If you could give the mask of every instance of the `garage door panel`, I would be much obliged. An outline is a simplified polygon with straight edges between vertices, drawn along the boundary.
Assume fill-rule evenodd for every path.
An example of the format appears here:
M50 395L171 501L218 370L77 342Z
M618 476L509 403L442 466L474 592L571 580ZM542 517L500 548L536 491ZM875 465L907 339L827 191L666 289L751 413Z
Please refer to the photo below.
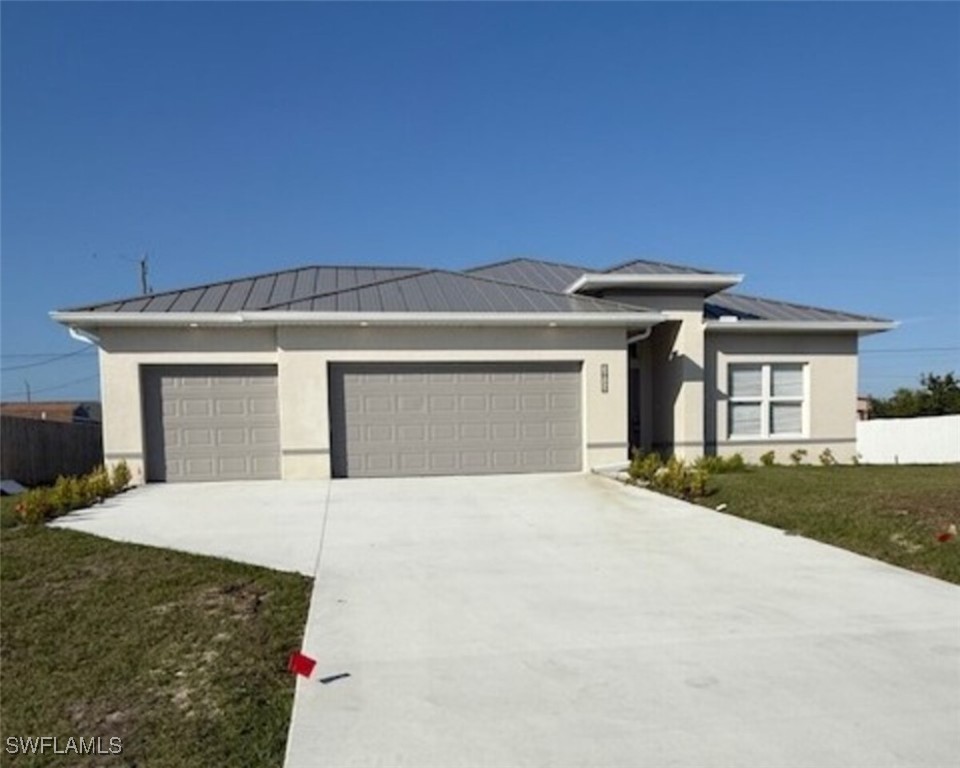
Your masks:
M191 481L272 478L280 477L280 458L276 368L272 366L146 366L143 372L144 416L147 435L148 480Z
M418 364L347 364L331 366L332 461L335 476L379 476L431 474L478 474L494 472L576 471L581 469L580 367L578 363L422 363Z

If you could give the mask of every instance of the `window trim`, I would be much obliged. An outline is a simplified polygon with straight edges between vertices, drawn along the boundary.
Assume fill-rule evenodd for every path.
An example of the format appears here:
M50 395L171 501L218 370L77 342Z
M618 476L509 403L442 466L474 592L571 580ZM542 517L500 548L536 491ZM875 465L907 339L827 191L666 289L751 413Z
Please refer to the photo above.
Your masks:
M777 441L807 438L809 434L809 364L803 361L789 360L762 362L744 360L727 364L727 392L726 425L727 439L731 441L751 441L762 440ZM760 406L760 432L751 434L734 434L733 429L732 407L736 404L756 404ZM799 404L801 409L800 423L801 427L799 432L772 432L772 414L773 406L778 403ZM773 370L778 367L800 367L802 392L800 396L773 395ZM759 396L733 396L732 391L733 370L752 369L760 368L761 382L761 391Z

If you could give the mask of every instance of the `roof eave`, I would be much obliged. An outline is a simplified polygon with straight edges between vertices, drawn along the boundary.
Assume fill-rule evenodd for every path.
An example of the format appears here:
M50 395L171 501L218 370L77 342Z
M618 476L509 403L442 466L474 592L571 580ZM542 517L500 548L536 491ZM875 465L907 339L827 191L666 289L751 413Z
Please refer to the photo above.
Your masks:
M706 297L740 284L745 276L741 274L689 274L685 273L667 274L622 274L586 273L565 289L565 293L571 294L580 293L588 290L617 289L633 288L660 291L681 291L702 292Z
M107 327L253 327L285 325L314 326L463 326L467 325L572 327L577 326L647 328L664 321L667 317L657 312L375 312L242 311L226 313L180 313L52 312L51 319L72 328L93 329Z
M713 332L750 333L776 332L781 333L854 333L865 335L893 330L900 324L895 321L873 320L790 321L768 320L709 320L704 322L705 330Z

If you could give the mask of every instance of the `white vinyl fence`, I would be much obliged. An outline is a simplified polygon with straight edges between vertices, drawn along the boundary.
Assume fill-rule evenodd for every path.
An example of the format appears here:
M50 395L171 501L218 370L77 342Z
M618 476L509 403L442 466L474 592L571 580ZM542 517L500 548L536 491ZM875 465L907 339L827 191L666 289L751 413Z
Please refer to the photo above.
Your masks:
M857 449L862 462L872 464L939 464L960 462L960 415L893 419L880 419L857 422Z

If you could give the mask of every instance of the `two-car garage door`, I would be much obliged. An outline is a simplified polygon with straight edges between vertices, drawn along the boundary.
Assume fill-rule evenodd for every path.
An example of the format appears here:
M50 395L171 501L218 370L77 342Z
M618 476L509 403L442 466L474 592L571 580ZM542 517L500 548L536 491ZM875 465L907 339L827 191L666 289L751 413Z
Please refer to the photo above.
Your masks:
M573 362L334 364L329 367L330 459L334 477L374 477L572 471L582 469L580 364ZM142 371L147 479L173 482L280 478L281 443L276 365L212 366L145 366Z
M580 364L560 362L528 363L468 363L333 365L330 372L331 456L334 477L373 477L418 475L453 475L581 470L581 441Z

